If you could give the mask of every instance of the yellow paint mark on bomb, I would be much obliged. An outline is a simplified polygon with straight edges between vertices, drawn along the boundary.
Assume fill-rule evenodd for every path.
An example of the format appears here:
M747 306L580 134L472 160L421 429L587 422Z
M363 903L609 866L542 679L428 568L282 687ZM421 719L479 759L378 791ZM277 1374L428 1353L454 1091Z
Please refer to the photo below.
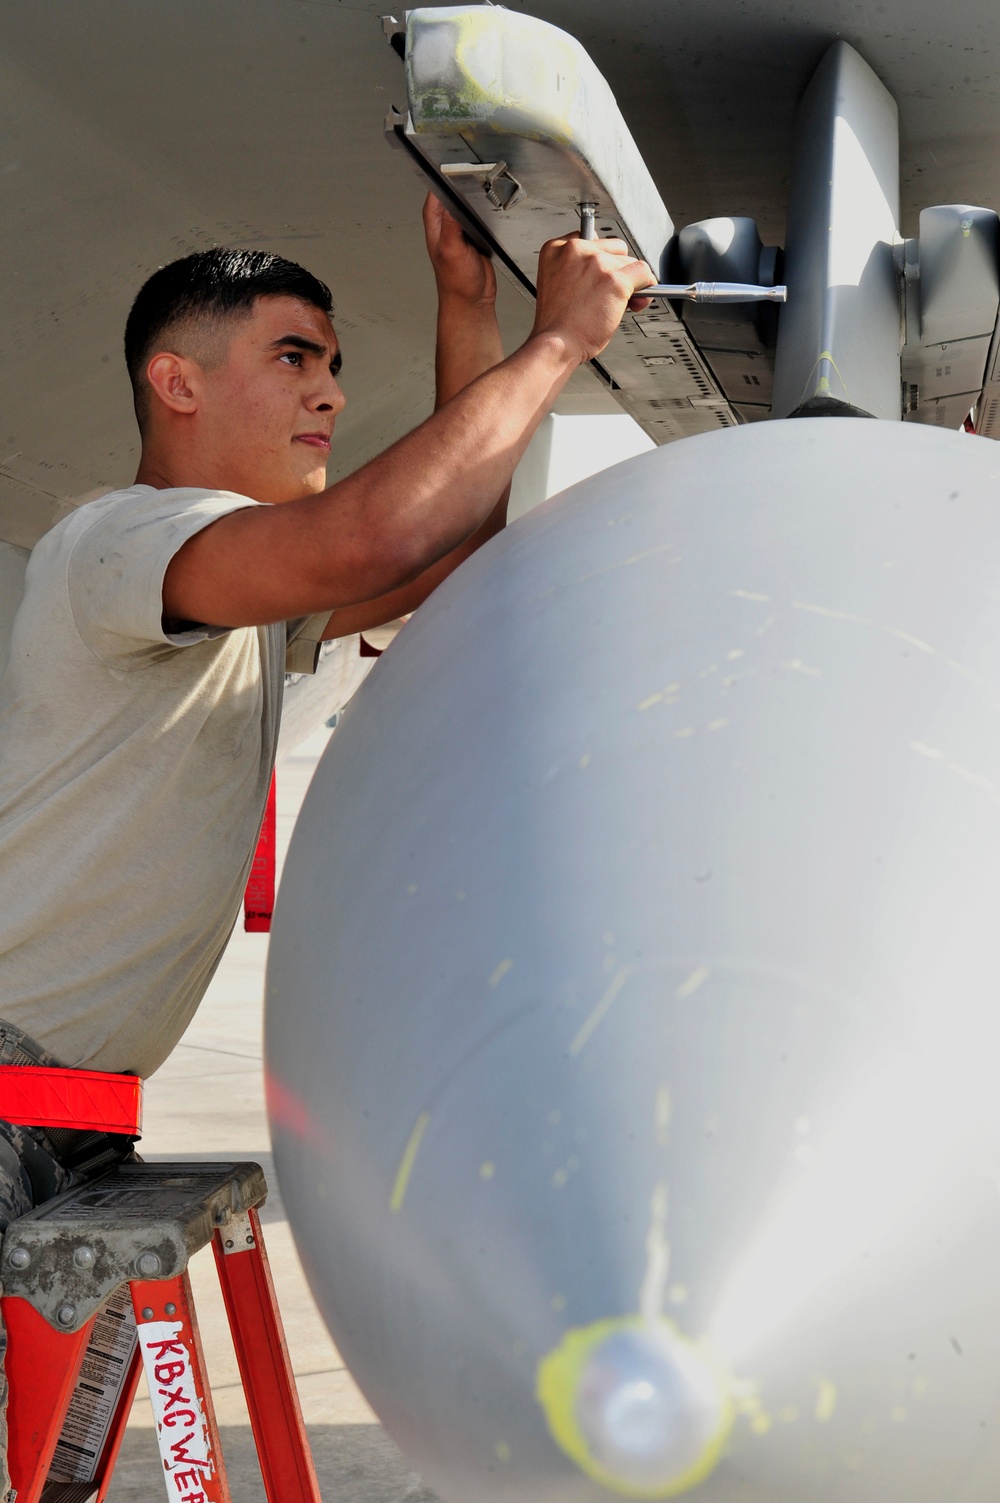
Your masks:
M626 964L618 970L602 996L579 1030L569 1046L568 1052L571 1057L575 1057L579 1054L611 1008L630 975L630 967Z
M397 1213L402 1207L421 1141L430 1119L429 1113L423 1112L418 1117L406 1145L397 1173L390 1200L390 1210Z
M820 1380L814 1414L815 1419L820 1423L828 1423L835 1411L837 1400L837 1387L831 1380L824 1378Z
M699 990L710 975L709 967L702 965L691 972L688 976L676 989L674 995L677 1000L685 1000Z
M637 710L644 711L661 702L673 703L680 688L680 684L675 682L641 700L636 706Z
M554 1440L585 1474L613 1492L630 1497L656 1499L676 1497L698 1486L712 1473L722 1454L735 1419L728 1378L706 1340L692 1342L668 1319L647 1320L635 1315L608 1319L567 1331L559 1345L542 1358L537 1368L536 1395ZM653 1464L645 1455L637 1467L626 1453L615 1455L614 1444L600 1444L601 1424L590 1411L596 1393L598 1406L613 1375L616 1343L642 1363L644 1351L669 1379L658 1397L666 1412L675 1411L664 1428L665 1451ZM623 1392L651 1386L645 1379L637 1384L634 1372L622 1373Z
M658 1145L662 1148L669 1147L669 1131L672 1114L672 1106L669 1089L666 1083L661 1083L657 1089L655 1100L654 1117L656 1136Z
M830 350L823 350L814 365L810 377L823 365L828 365L836 374L843 388L844 398L849 400L847 384ZM824 369L819 375L815 389L814 395L829 394L833 388L828 374Z

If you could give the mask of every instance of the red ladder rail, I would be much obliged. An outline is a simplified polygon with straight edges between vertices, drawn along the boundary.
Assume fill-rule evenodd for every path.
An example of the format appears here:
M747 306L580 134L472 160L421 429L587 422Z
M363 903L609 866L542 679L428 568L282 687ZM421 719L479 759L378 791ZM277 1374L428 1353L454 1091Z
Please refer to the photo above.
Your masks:
M39 1503L84 1358L94 1320L72 1335L57 1331L24 1299L6 1295L0 1302L7 1333L7 1349L4 1363L8 1385L8 1466L19 1503Z
M94 1503L104 1503L112 1480L115 1467L124 1437L128 1419L142 1372L142 1355L136 1348L104 1449L95 1478L98 1490Z
M256 1209L251 1209L247 1215L214 1235L213 1250L256 1443L268 1503L322 1503Z

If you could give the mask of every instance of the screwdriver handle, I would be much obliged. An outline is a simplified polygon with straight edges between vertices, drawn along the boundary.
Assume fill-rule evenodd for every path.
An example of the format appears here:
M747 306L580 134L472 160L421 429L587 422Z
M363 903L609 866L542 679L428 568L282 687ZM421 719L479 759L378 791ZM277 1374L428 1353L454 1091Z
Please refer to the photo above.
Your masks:
M578 206L581 224L580 235L581 240L593 240L597 238L596 221L597 204L593 202L581 202Z

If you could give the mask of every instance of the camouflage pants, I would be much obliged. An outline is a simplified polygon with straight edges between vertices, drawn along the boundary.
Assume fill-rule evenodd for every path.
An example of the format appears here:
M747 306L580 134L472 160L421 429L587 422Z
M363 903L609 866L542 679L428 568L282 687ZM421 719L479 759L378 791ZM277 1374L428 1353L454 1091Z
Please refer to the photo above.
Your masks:
M74 1178L59 1162L51 1140L42 1129L20 1127L0 1119L0 1232L5 1231L9 1224L68 1187ZM62 1063L14 1026L0 1022L0 1065L58 1065ZM7 1382L3 1367L7 1334L0 1318L0 1503L13 1500L7 1464Z
M0 1119L0 1231L4 1231L9 1224L69 1186L72 1177L57 1161L45 1133L40 1129L18 1127ZM7 1468L7 1382L2 1365L6 1347L6 1332L0 1318L0 1501L10 1497L10 1480Z

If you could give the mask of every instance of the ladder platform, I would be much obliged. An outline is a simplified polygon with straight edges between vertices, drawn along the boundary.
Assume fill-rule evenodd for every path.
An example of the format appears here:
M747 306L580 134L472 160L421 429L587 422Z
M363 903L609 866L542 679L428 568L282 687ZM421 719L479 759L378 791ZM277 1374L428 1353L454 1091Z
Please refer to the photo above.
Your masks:
M183 1274L191 1256L209 1243L217 1232L227 1252L254 1245L248 1213L266 1199L267 1187L262 1167L252 1162L155 1163L128 1161L92 1181L70 1189L11 1224L3 1238L0 1272L4 1294L24 1299L57 1330L70 1334L83 1328L116 1288L129 1281L174 1278Z

